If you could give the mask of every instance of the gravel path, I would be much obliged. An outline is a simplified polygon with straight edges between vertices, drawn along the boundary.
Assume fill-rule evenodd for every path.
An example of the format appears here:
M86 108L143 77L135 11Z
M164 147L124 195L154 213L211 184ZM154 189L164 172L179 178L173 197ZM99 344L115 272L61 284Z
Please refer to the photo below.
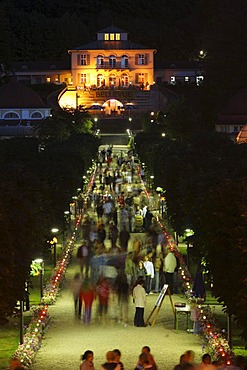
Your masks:
M120 349L122 353L122 360L126 370L133 370L136 363L142 347L145 345L149 345L160 370L163 369L171 369L178 363L180 355L186 350L191 349L195 351L196 355L196 362L198 363L202 354L202 338L186 332L186 318L180 318L178 333L174 329L174 320L170 301L168 296L166 296L154 326L149 326L145 328L137 328L133 326L134 306L130 297L129 308L129 321L127 327L125 327L117 321L118 308L113 296L109 309L107 321L105 325L99 324L96 317L96 301L94 305L91 324L86 326L74 318L73 300L69 290L70 282L75 272L79 271L76 260L74 257L66 273L66 280L62 291L55 305L50 306L49 310L51 317L50 329L45 336L32 368L35 370L50 370L54 368L66 370L73 369L79 369L81 355L85 350L90 349L94 351L94 359L95 369L99 369L101 364L105 361L105 353L109 350L116 348ZM158 294L154 294L147 297L147 306L145 310L145 318L147 318L155 306ZM180 301L184 299L177 295L172 295L173 302ZM152 324L156 310L151 319Z

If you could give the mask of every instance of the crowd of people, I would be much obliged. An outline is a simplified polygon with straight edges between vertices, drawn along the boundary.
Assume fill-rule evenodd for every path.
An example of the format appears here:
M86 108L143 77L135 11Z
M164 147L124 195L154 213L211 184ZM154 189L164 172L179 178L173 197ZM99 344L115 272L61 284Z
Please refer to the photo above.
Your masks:
M107 146L99 152L96 170L93 179L92 191L86 196L79 194L77 208L81 216L81 220L78 232L82 242L76 253L81 273L76 273L71 285L71 289L74 299L75 315L80 319L83 312L83 320L86 324L90 323L93 303L97 300L97 320L104 322L108 311L109 302L118 302L119 312L117 319L127 325L128 319L128 307L131 295L136 308L136 314L134 320L134 326L145 326L143 317L143 313L146 302L146 295L160 292L165 282L169 285L170 293L178 293L178 281L177 274L179 266L179 261L174 252L167 245L167 241L154 216L154 202L150 200L145 191L144 178L139 161L132 151L126 153L122 151L113 153L113 147ZM130 238L133 231L140 231L141 233L135 233L135 237ZM138 291L143 293L143 299L138 295L134 296Z
M180 356L179 363L174 366L173 370L214 370L218 369L239 370L246 370L247 366L247 362L245 357L239 355L234 358L232 365L226 366L223 362L219 361L212 361L211 355L208 353L203 354L201 361L198 365L194 362L195 354L192 350L188 350ZM145 346L141 348L141 352L138 358L136 365L133 365L133 370L158 370L157 364L152 354L149 346ZM106 353L106 362L100 366L100 370L124 370L125 366L121 360L121 352L119 349L115 349ZM90 350L86 350L82 356L82 362L80 366L80 370L95 370L94 363L93 365L94 353Z

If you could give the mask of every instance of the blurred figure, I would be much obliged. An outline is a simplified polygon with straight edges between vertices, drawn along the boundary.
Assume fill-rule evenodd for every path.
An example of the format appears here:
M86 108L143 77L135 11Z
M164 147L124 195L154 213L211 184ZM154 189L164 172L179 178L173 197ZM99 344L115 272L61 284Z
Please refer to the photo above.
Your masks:
M116 292L118 300L119 314L119 321L123 323L125 327L127 326L128 318L128 313L129 293L129 285L127 281L127 277L125 273L122 271L120 271L116 279Z
M82 362L80 366L80 370L95 370L93 362L94 356L94 355L93 351L89 350L86 350L82 356Z
M130 287L132 286L136 278L136 266L133 260L134 254L133 256L133 252L129 252L126 257L125 264L125 272L127 277L127 281Z
M82 282L81 277L79 273L76 273L73 278L70 286L70 290L73 296L74 301L74 305L75 315L77 318L78 314L78 306L80 293Z
M89 324L91 320L92 305L95 298L95 292L93 286L90 281L89 279L85 279L82 283L80 293L80 298L79 315L81 315L82 302L84 304L83 311L83 321L85 324Z
M116 244L119 234L117 226L115 225L113 221L111 221L109 225L109 238L111 242L111 248L113 248L117 245Z
M128 243L130 238L130 234L128 230L127 229L126 225L123 225L123 226L119 234L119 240L120 246L123 252L127 252L128 248Z
M96 288L96 294L98 298L99 303L98 310L99 317L100 321L104 323L105 322L105 318L108 310L109 299L110 295L110 285L107 278L103 276L98 280Z
M107 362L101 365L101 366L100 370L121 370L121 368L120 364L116 362L116 353L115 355L114 351L108 351L106 354L106 358Z

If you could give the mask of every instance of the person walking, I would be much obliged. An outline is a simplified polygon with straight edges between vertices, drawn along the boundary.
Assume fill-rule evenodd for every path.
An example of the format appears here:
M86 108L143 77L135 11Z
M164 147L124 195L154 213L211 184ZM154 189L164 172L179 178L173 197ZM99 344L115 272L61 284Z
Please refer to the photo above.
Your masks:
M120 246L123 252L127 252L128 248L128 243L130 239L130 234L126 227L126 225L123 225L123 226L119 234L119 238Z
M105 317L107 313L108 309L109 300L110 294L110 285L107 278L103 276L98 280L96 287L96 294L98 298L99 302L98 311L99 317L101 322L105 323Z
M120 270L120 271L116 279L116 292L118 300L119 314L119 322L123 323L125 327L127 326L128 318L128 313L129 293L129 285L127 281L127 277L125 273L124 272Z
M144 321L144 311L146 303L146 293L144 287L144 280L140 278L137 282L137 284L133 290L133 300L135 305L135 309L134 324L137 327L145 327L146 325Z
M83 313L83 321L85 324L89 324L91 320L92 305L95 298L95 292L93 287L89 279L85 279L82 283L80 294L80 302L84 304ZM79 310L81 314L81 306L79 309Z
M82 282L81 278L80 273L76 273L73 278L71 284L70 289L73 296L74 301L74 305L75 315L77 318L78 314L78 306L79 298Z

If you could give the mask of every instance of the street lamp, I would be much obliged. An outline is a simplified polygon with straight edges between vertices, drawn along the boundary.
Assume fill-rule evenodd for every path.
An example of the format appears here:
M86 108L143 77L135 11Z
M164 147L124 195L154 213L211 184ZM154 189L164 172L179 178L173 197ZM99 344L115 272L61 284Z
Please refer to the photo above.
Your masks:
M39 258L40 259L36 259L32 262L36 265L36 264L38 265L38 269L40 277L40 299L42 299L43 295L43 283L44 267L44 263L43 259Z
M75 219L77 215L77 205L76 207L77 196L73 196L72 198L74 203L74 209Z
M150 179L150 189L154 188L153 187L153 181L154 183L153 179L154 181L154 177L152 174L150 177L151 181Z
M96 116L94 119L96 131L97 131L97 124L98 118Z
M53 238L50 242L51 245L53 245L54 253L54 259L53 257L54 263L54 267L56 267L57 259L57 254L56 249L57 243L57 239L54 235ZM52 230L51 228L51 232L54 234L56 234L59 230L57 228L53 228Z

